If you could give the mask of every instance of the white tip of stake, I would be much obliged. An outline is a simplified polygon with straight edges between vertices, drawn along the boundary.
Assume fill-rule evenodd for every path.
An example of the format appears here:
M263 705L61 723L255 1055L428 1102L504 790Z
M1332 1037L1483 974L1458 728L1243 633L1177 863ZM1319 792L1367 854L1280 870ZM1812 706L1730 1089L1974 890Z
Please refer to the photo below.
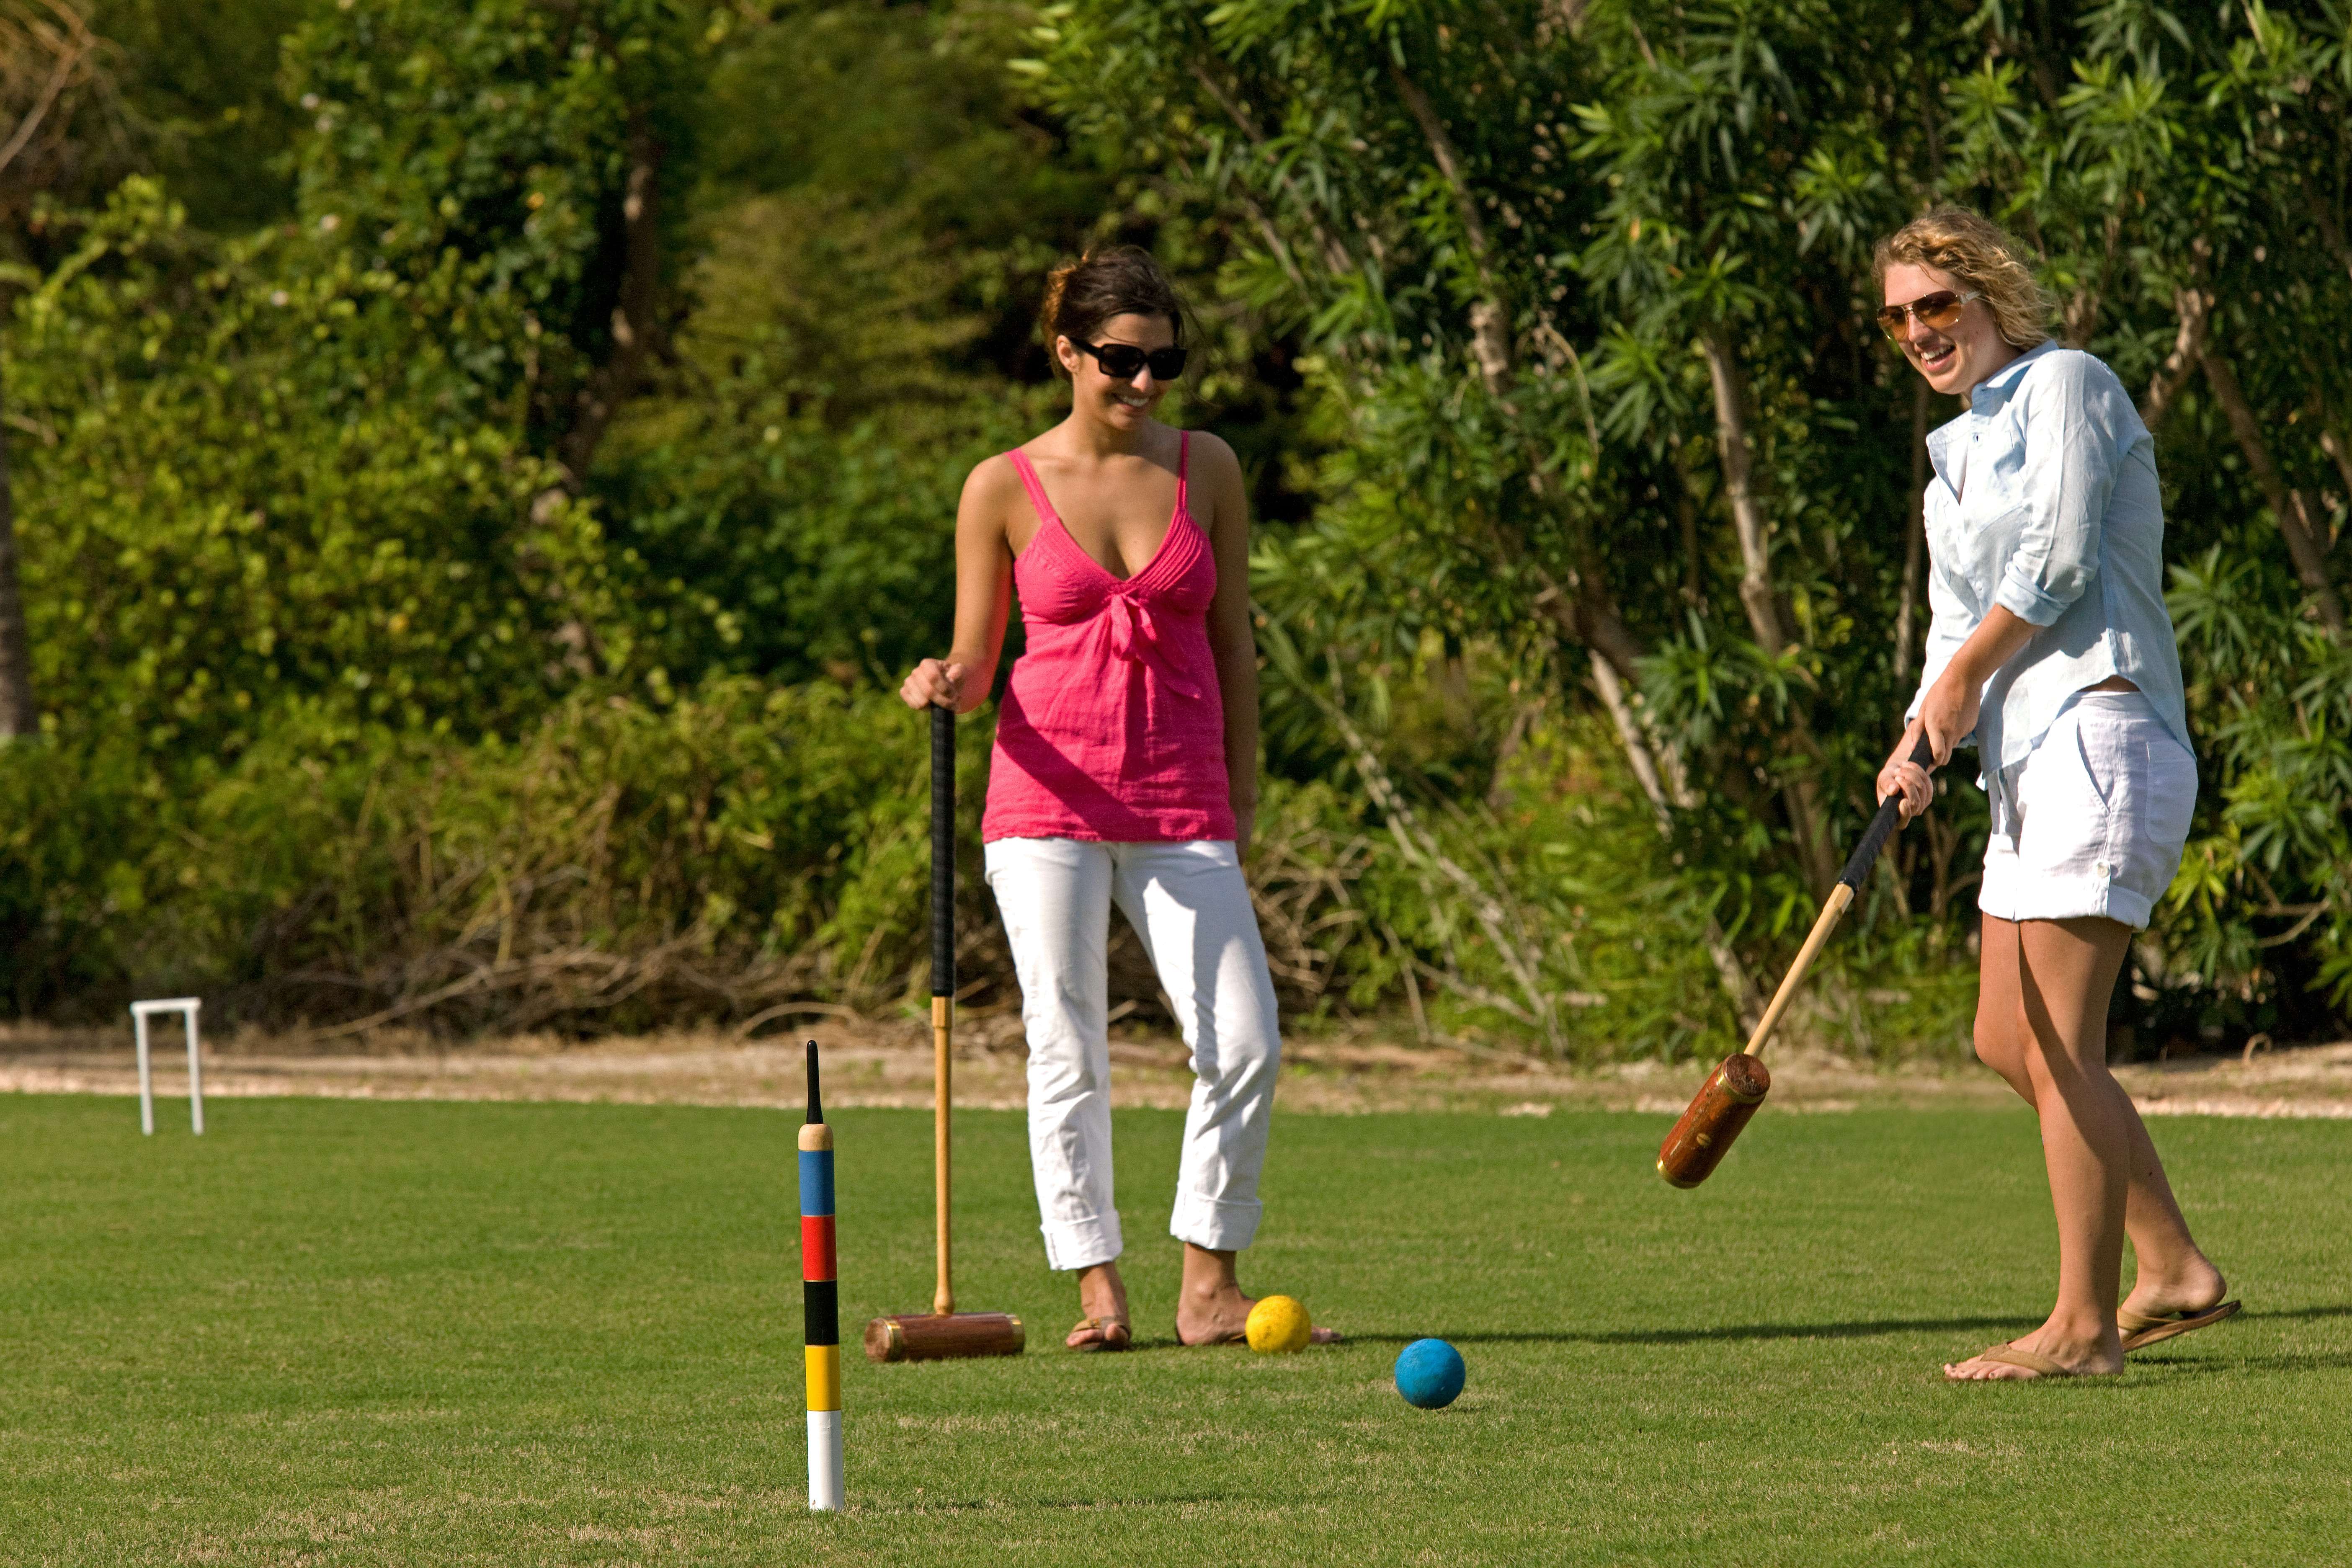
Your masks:
M844 1507L844 1461L840 1411L808 1411L809 1504L811 1511L838 1511Z

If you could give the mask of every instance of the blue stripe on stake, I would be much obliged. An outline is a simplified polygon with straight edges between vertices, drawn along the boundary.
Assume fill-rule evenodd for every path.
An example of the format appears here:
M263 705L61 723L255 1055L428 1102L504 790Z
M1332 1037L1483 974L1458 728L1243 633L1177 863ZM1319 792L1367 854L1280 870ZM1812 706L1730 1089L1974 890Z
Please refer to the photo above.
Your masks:
M833 1156L831 1151L803 1151L798 1153L801 1213L804 1215L830 1215L835 1213Z

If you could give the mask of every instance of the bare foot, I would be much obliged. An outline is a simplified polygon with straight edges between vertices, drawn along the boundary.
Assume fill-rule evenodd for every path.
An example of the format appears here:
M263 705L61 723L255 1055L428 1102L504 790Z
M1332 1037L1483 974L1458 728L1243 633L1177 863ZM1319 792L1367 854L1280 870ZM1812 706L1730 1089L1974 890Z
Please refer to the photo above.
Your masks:
M2053 1321L2010 1343L2012 1347L2048 1358L2073 1375L2104 1375L2122 1372L2126 1362L2113 1322L2105 1323L2103 1332L2067 1331ZM1956 1363L1945 1363L1944 1373L1951 1381L2029 1381L2043 1375L2032 1368L1988 1359L1981 1354Z
M1078 1282L1082 1313L1087 1321L1074 1328L1065 1341L1067 1349L1124 1349L1131 1340L1127 1298L1123 1282L1115 1262L1096 1265L1080 1271Z
M2151 1319L2199 1313L2220 1304L2227 1294L2226 1281L2218 1269L2200 1255L2169 1276L2158 1276L2144 1267L2139 1272L2132 1289L2122 1305L2123 1309Z
M1237 1342L1244 1339L1246 1321L1255 1300L1242 1293L1234 1273L1234 1252L1208 1250L1187 1243L1177 1322L1179 1343L1189 1346ZM1318 1326L1311 1330L1310 1343L1338 1343L1341 1336L1335 1331Z

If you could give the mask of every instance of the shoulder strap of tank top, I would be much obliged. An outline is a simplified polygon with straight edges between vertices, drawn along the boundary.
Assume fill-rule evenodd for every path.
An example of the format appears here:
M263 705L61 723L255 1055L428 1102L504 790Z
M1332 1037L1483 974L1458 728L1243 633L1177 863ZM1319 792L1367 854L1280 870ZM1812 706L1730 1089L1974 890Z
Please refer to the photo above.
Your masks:
M1181 512L1186 511L1188 469L1189 466L1189 431L1180 431L1180 461L1176 499L1176 510Z
M1041 525L1057 523L1059 520L1047 497L1039 476L1023 449L1013 448L1006 454L1014 467L1027 492ZM1180 497L1183 482L1180 475Z

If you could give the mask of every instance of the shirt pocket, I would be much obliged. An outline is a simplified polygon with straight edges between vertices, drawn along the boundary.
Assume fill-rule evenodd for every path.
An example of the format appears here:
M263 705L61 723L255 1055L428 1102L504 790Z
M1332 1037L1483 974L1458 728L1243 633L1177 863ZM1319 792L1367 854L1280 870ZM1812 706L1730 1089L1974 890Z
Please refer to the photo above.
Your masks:
M1989 504L2003 508L2018 500L2023 493L2027 450L2021 430L2003 423L1986 431L1974 454L1972 466L1986 480L1984 498Z

